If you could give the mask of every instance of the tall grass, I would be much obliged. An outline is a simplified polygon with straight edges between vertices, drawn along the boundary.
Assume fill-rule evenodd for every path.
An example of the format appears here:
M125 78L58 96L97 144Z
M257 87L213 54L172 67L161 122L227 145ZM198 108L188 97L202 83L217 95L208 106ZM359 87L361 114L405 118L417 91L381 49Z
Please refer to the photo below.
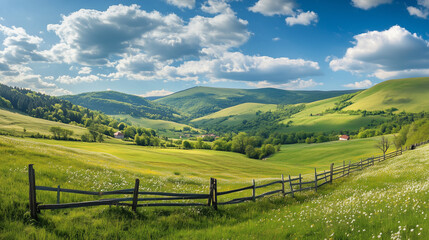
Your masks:
M221 206L218 211L205 207L177 208L139 208L135 214L129 208L115 207L97 207L48 211L42 211L39 221L30 220L28 212L28 187L27 164L35 163L37 185L54 186L58 184L64 187L92 190L110 190L132 186L135 178L141 178L142 189L153 191L208 192L207 182L189 178L153 176L130 169L111 167L110 162L119 161L115 156L67 148L13 138L0 137L0 154L1 158L0 175L0 239L149 239L154 238L177 239L279 239L370 239L374 238L391 239L427 239L429 235L429 221L427 220L429 208L429 146L425 146L377 165L343 180L320 188L317 194L311 191L297 194L295 198L275 196L252 202L229 206ZM55 203L55 193L38 191L37 200L46 203ZM64 193L61 197L62 202L80 201L94 198Z

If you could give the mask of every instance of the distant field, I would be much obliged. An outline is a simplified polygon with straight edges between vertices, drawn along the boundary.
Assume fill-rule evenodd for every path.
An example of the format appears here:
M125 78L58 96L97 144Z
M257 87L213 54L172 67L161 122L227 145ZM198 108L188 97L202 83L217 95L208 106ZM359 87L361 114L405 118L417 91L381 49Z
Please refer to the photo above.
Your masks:
M190 122L193 122L201 120L218 118L227 117L231 117L239 115L239 117L243 120L249 117L254 117L256 112L261 111L261 112L265 112L274 110L278 109L276 104L272 104L250 103L244 103L232 107L226 108L214 113L195 119L194 119Z
M192 178L206 178L213 177L232 180L259 178L276 178L282 174L304 174L314 172L314 167L328 169L330 163L342 164L342 160L351 161L356 161L380 152L374 146L379 137L366 139L361 139L344 142L340 141L318 144L303 144L283 145L281 151L264 161L260 160L250 159L242 154L210 150L196 150L164 149L121 144L70 142L50 140L35 140L44 143L58 145L93 152L103 153L115 156L119 160L108 163L121 168L139 172L143 174L168 176L178 172L182 176Z
M19 113L9 111L11 110L6 110L0 109L0 131L11 134L16 135L16 134L29 135L39 133L43 135L51 135L49 130L52 126L56 126L71 130L74 132L73 137L78 138L83 134L88 131L84 128L67 124L60 123L32 117ZM26 129L26 133L22 130L25 128Z
M162 120L158 120L143 118L136 118L129 115L110 115L110 116L115 118L116 119L123 119L125 118L134 125L140 127L155 129L170 129L174 128L179 129L183 129L183 127L190 127L189 125L178 123L171 121Z
M291 126L284 131L291 132L303 131L306 132L327 132L331 131L352 130L358 130L360 127L369 125L370 123L377 122L382 122L386 119L381 116L370 116L362 117L361 115L357 115L341 114L336 113L332 114L325 114L321 116L309 116L311 115L303 116L301 113L301 116L295 115L292 118L284 120L283 123L292 122Z
M275 163L280 163L288 167L288 173L297 174L301 172L306 173L313 171L316 168L329 169L329 164L333 163L337 166L342 164L344 160L347 164L350 161L355 162L372 156L381 154L380 150L376 149L375 146L380 137L373 137L375 138L358 139L347 141L338 141L315 144L301 144L283 145L280 152L269 158L268 162ZM395 150L393 146L389 150Z

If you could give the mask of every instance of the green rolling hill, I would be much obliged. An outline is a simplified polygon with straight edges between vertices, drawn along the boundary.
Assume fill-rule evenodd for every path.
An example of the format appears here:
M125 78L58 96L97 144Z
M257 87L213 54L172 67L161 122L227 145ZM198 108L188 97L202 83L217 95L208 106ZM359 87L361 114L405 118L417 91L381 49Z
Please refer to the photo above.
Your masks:
M311 102L319 100L333 97L349 93L356 92L355 90L343 91L291 91L271 88L257 89L235 89L223 88L201 87L196 87L181 91L162 98L155 100L155 102L170 106L180 110L181 111L190 114L193 118L205 116L205 115L219 111L223 109L244 103L284 104L290 104Z
M412 112L429 111L429 96L428 92L429 88L429 77L425 77L423 78L419 78L397 79L386 81L379 84L358 94L349 101L354 103L343 110L382 110L394 107L401 111Z
M328 111L334 109L343 97L339 96L315 101L308 103L304 103L305 107L300 112L296 113L289 117L281 118L277 119L273 124L282 123L278 129L283 132L296 132L300 131L309 132L328 132L332 131L353 130L387 121L390 119L385 116L375 115L362 116L364 115L348 112L350 110L364 110L368 111L381 110L385 110L391 108L396 108L400 111L413 112L429 111L429 100L428 96L429 84L429 78L409 78L401 79L389 80L357 93L347 101L351 104L337 112ZM191 122L202 129L204 126L221 127L230 129L243 127L243 120L252 120L257 118L256 113L260 108L261 112L276 111L276 105L264 104L246 103L224 109L193 120Z
M70 101L74 104L83 106L91 109L100 111L110 115L127 114L136 117L142 117L152 119L156 119L177 121L181 119L181 116L171 108L160 104L149 101L142 97L113 91L103 91L101 92L92 92L75 95L71 95L61 96L60 98Z

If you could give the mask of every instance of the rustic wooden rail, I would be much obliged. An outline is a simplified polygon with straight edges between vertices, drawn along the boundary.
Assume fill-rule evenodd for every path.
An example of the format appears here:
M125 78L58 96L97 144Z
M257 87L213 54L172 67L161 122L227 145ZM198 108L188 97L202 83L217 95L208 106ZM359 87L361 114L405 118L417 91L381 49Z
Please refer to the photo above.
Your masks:
M254 201L259 198L279 193L285 196L289 194L294 197L294 193L313 189L317 192L318 188L335 180L349 175L354 172L362 170L373 165L378 162L400 155L409 149L401 149L379 156L374 156L354 163L350 162L347 165L344 160L342 165L334 167L332 162L329 170L318 173L316 167L314 171L314 180L308 181L303 181L300 173L298 177L291 177L289 174L286 180L282 174L280 180L275 181L257 186L254 179L252 185L236 189L218 192L217 183L217 179L210 178L209 194L180 193L152 192L143 191L139 191L140 180L136 178L134 188L110 191L103 191L97 192L62 188L58 185L57 187L37 186L35 179L35 173L33 164L30 164L28 169L29 183L29 205L31 217L37 220L37 214L40 210L72 208L107 205L130 206L134 212L138 207L171 206L212 206L215 210L220 205L238 204L247 201ZM67 203L60 203L60 198L61 192L96 196L117 195L133 195L129 197L101 199L90 201ZM57 199L56 204L41 204L36 201L36 190L57 192ZM252 196L236 198L218 203L218 197L240 192L252 189ZM256 189L260 189L272 186L277 184L281 185L281 188L256 195ZM166 201L189 200L200 200L206 198L207 204L199 202L164 202ZM418 146L429 143L429 141L424 142L412 145L410 149L414 149ZM138 196L153 196L151 197L140 197Z

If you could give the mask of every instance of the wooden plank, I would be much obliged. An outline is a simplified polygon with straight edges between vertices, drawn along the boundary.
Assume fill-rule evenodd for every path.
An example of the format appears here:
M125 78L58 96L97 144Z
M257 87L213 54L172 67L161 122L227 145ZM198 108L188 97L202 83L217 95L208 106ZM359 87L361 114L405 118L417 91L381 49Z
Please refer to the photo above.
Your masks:
M214 179L214 200L213 204L214 210L217 210L218 209L217 204L218 200L217 202L217 179Z
M207 205L210 206L211 206L211 205L213 198L213 178L210 178L209 192L208 203Z
M315 167L315 182L314 180L315 186L315 192L317 192L317 172Z
M60 190L60 185L58 185L57 190L57 204L60 204L60 192L61 188Z
M330 183L332 183L333 177L333 170L334 164L333 162L330 166Z
M72 203L54 204L50 204L38 205L39 209L59 209L70 208L87 207L92 206L109 205L118 203L122 200L116 199L105 199L101 200L93 201L80 202ZM126 199L129 201L133 199L131 198Z
M256 198L255 199L256 193L256 188L255 181L253 178L253 193L252 198L254 202Z
M254 199L259 198L270 195L281 192L281 190L273 190L275 191L270 191L259 195L254 197L256 198Z
M139 179L136 179L135 182L135 184L133 196L132 211L136 212L137 206L138 197L139 189Z
M294 197L294 192L291 179L290 174L289 176L289 180L290 190L292 197Z
M302 181L301 174L299 174L299 188L301 191L302 187Z
M29 180L29 201L30 215L32 219L36 219L37 221L37 211L36 192L35 173L34 171L33 164L29 164L28 168Z
M227 191L219 192L218 193L219 197L221 195L224 195L232 193L241 191L251 189L253 188L253 184L252 186L245 187L237 189Z
M284 176L282 173L281 177L282 181L282 194L284 197L285 193L284 180Z
M261 185L256 186L256 189L261 188L262 188L272 185L282 183L282 181L278 180L280 181L276 181Z

